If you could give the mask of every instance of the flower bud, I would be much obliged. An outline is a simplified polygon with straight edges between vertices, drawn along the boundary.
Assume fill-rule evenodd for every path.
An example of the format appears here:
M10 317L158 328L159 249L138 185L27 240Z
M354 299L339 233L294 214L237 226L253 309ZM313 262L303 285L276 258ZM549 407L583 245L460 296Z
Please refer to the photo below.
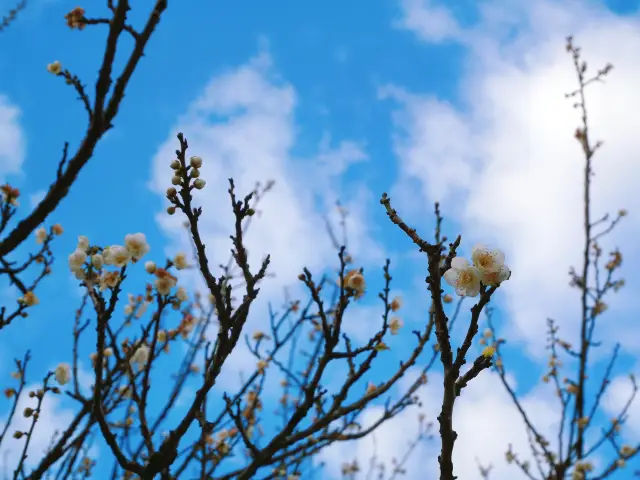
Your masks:
M196 168L196 169L201 167L202 165L202 158L198 156L192 156L190 159L190 163L192 167Z
M175 170L181 167L179 160L175 159L170 163L170 167Z
M195 188L200 190L203 189L206 183L204 179L199 178L194 181L194 186Z
M94 267L99 270L103 267L104 263L104 259L102 255L100 254L96 254L91 257L91 262Z

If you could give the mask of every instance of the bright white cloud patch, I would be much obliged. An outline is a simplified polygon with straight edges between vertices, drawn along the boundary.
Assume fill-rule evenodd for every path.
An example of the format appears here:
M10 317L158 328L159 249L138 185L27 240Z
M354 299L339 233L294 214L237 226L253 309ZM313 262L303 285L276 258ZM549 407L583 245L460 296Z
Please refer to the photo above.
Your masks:
M7 175L19 173L25 156L25 138L20 123L20 109L11 103L6 96L0 95L0 182L4 182Z
M493 465L491 479L502 480L520 478L517 468L506 464L504 457L510 443L521 460L531 459L527 436L522 419L500 384L498 376L484 371L480 376L472 381L456 402L454 413L454 429L458 434L454 452L454 473L461 479L480 478L477 460L484 467ZM360 441L332 446L322 455L332 479L337 478L341 464L357 458L363 471L367 471L370 458L375 450L378 459L391 468L393 458L400 459L406 454L409 444L417 435L417 412L425 413L426 422L434 422L431 431L435 438L430 441L420 443L404 465L408 475L401 477L410 480L418 480L437 477L438 467L437 458L440 447L437 418L441 408L442 388L442 375L429 375L429 383L420 393L422 409L409 409L376 430L375 438L368 437ZM554 398L541 390L535 390L520 400L542 435L547 435L553 448L558 417ZM383 411L383 407L370 407L365 412L361 422L366 426L377 420ZM400 381L400 389L408 387L410 379ZM415 372L406 376L415 379Z
M433 0L400 0L402 13L402 17L394 23L396 27L411 30L423 40L431 42L438 42L455 38L460 36L463 32L451 12L444 6Z
M526 341L533 354L542 354L547 316L556 319L564 332L573 332L579 321L579 299L576 291L568 289L568 266L579 266L582 244L582 173L584 163L579 145L572 136L580 118L563 94L576 88L575 73L564 47L565 35L574 34L593 72L610 61L615 67L605 85L594 85L587 90L592 138L605 140L605 145L594 159L593 218L624 208L633 213L605 246L605 252L620 245L627 265L640 260L633 238L640 230L640 198L634 193L640 173L640 164L632 153L640 149L640 140L634 128L640 97L636 79L640 78L640 18L618 17L601 6L572 2L560 5L550 2L485 2L480 8L480 18L476 25L463 30L443 8L426 1L405 0L403 25L425 40L438 41L445 36L438 25L419 19L447 17L447 37L458 41L468 49L467 69L460 82L461 107L427 95L408 92L398 86L386 86L379 94L397 101L395 144L400 159L401 179L394 190L401 193L418 184L426 206L441 200L443 212L460 222L464 242L489 241L504 247L514 275L503 291L507 305L508 339ZM629 351L639 346L630 333L636 320L630 317L630 301L638 292L638 278L627 278L627 288L611 300L612 318L603 317L603 322L612 322L603 333L608 341L624 338Z

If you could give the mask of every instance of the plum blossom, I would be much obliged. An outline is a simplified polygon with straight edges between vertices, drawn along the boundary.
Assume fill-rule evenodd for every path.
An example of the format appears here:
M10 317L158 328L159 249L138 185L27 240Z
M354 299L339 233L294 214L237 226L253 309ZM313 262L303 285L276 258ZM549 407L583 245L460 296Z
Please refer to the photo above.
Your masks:
M511 275L510 269L506 265L502 265L498 271L494 272L490 272L482 273L482 277L481 279L484 284L490 286L496 286L504 281L509 279Z
M117 285L120 280L120 276L119 272L115 271L103 271L98 278L98 282L100 291L104 291L108 288L113 288Z
M91 258L91 262L93 266L94 267L99 270L103 267L104 263L104 259L102 255L100 254L93 254Z
M355 292L355 298L359 298L364 294L366 287L366 281L363 274L358 270L349 270L344 277L344 287L351 289ZM339 285L341 281L338 279L336 283Z
M55 379L60 385L64 385L68 383L71 377L71 371L70 367L68 363L60 363L55 370Z
M174 257L173 262L175 266L179 271L188 267L188 262L187 262L185 253L181 252L180 252Z
M52 74L54 75L58 75L60 74L62 70L62 66L60 62L56 60L56 61L52 62L47 65L47 71Z
M37 229L35 233L36 237L36 242L39 244L43 244L47 237L47 233L45 227L41 227Z
M131 255L128 249L120 245L114 245L104 249L103 253L104 263L108 265L112 265L118 268L124 267L131 259Z
M75 273L83 268L84 264L87 259L87 253L83 250L78 248L71 254L70 254L68 258L70 270Z
M444 273L444 277L447 282L448 283L455 288L456 292L459 296L465 296L474 297L479 294L480 288L481 273L477 268L469 264L469 263L466 259L459 257L455 257L451 263L451 268Z
M155 272L156 277L155 285L157 290L159 294L164 295L169 295L170 291L177 283L177 278L170 274L166 269L158 268Z
M474 266L481 272L497 272L504 263L505 257L503 252L498 249L489 249L486 245L478 244L472 248L472 254L471 258Z
M150 351L149 347L145 344L140 344L137 348L131 358L130 363L132 367L136 365L138 369L142 369L147 363L150 355Z
M39 304L39 300L35 294L31 291L27 291L24 295L24 296L19 299L20 302L27 306L33 306Z
M509 268L504 264L505 258L504 253L498 249L491 249L486 246L481 244L476 244L472 250L472 261L475 266L480 271L482 283L489 286L498 286L501 282L510 278L511 272Z
M397 335L402 327L403 327L404 323L402 319L398 317L393 317L389 323L389 329L392 335Z
M179 287L176 293L176 297L182 302L186 302L188 300L188 296L186 291L183 287Z
M127 234L125 237L125 244L133 260L136 261L149 252L150 248L149 244L147 243L145 235L142 233L137 233L133 234Z
M78 237L78 242L77 249L79 249L85 252L89 249L89 242L88 237L84 236L85 235L81 235L79 236Z

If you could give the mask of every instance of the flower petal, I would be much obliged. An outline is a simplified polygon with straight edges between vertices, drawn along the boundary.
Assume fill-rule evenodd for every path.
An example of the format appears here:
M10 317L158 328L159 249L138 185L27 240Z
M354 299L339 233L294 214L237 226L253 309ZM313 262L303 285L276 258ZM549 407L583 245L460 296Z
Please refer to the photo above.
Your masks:
M487 251L488 249L486 245L481 243L476 243L472 248L472 255L476 253L476 251Z
M470 265L469 264L468 260L462 257L456 257L452 259L451 266L454 269L458 270L462 270L468 267Z
M454 286L457 284L458 277L459 275L459 271L453 268L451 268L444 273L444 277L446 281L449 285Z
M500 280L500 282L505 281L509 279L511 275L511 270L505 265L503 265L500 270L498 276Z
M504 253L499 249L493 249L491 252L492 256L493 254L494 261L496 265L500 265L502 267L504 265L505 257Z

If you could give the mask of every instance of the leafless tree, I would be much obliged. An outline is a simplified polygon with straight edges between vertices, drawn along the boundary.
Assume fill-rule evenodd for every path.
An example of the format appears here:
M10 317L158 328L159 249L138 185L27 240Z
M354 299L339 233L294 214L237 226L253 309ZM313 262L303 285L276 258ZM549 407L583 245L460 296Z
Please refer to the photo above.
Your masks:
M402 220L385 193L379 200L391 222L404 232L429 262L425 281L431 296L429 318L413 333L412 342L394 372L376 384L368 382L368 373L383 361L388 339L402 328L400 298L392 298L390 260L383 265L379 328L367 341L358 343L344 332L345 313L367 295L367 277L347 245L346 211L340 207L342 239L331 224L326 225L336 250L336 269L330 274L302 269L298 279L307 295L306 301L286 299L281 309L270 308L266 331L247 332L246 325L264 282L268 281L270 257L251 261L244 242L261 200L275 183L257 184L253 191L238 193L232 178L228 180L229 206L234 214L228 263L212 267L199 225L204 206L198 206L197 191L208 187L199 170L205 160L190 150L185 134L177 134L175 158L167 167L167 215L181 215L193 248L192 263L183 252L158 264L143 258L149 250L144 234L128 234L122 247L80 238L67 263L85 292L75 313L72 361L44 374L38 387L31 389L30 352L16 360L12 383L3 391L11 406L0 442L22 442L14 471L4 475L12 479L78 478L109 470L112 478L308 479L319 466L314 460L325 447L373 435L379 426L419 403L418 390L427 383L427 374L439 361L444 371L439 427L441 480L454 480L453 451L457 435L452 422L455 402L467 385L484 370L495 368L508 388L496 337L477 358L467 358L482 316L496 291L510 274L500 250L484 247L474 248L471 263L456 256L461 237L448 244L442 233L440 206L436 203L434 240L428 242ZM0 329L15 328L39 302L36 292L54 265L53 243L64 232L59 223L44 227L93 155L97 143L114 124L128 84L169 2L157 0L142 28L128 23L129 1L108 0L106 17L88 17L84 9L75 7L65 18L70 29L107 28L106 44L93 95L76 75L56 61L47 70L73 88L87 114L86 133L74 153L66 142L54 179L42 202L12 227L19 206L20 191L8 184L1 186L0 225L0 272L22 295L15 306L0 308ZM555 473L542 478L564 478L571 467L582 464L594 447L585 447L583 433L589 425L583 378L597 310L606 291L616 288L610 277L620 264L619 252L612 255L607 281L588 288L587 272L601 257L595 241L614 227L622 214L597 235L590 229L609 220L591 223L588 207L592 149L588 137L584 99L584 70L577 62L585 126L576 133L586 153L586 264L582 276L573 275L583 286L583 349L578 352L581 376L572 393L559 385L556 368L548 376L558 383L564 410L574 398L569 453L553 458L531 425L527 425ZM64 394L76 404L75 416L66 428L54 436L46 453L30 468L25 461L48 397ZM226 392L218 402L213 390L233 351L246 346L256 366L235 391ZM367 475L393 479L405 473L405 461L418 444L431 437L430 423L418 412L419 435L408 444L406 455L389 466L379 464L373 451ZM443 294L443 279L454 286L458 295L475 297L463 342L454 349L449 332L461 312L460 304L450 313L451 296ZM144 270L150 279L137 295L129 295L124 316L119 314L129 273ZM92 343L93 384L88 388L80 381L80 346ZM120 74L114 73L117 40L124 34L134 41ZM276 428L265 428L275 422L265 388L274 377L283 389L275 413L280 421ZM180 271L190 271L198 277L205 290L186 293ZM384 409L375 421L364 424L362 414L374 401L385 399ZM16 250L34 235L39 247L25 259ZM111 455L93 459L92 445L103 441ZM354 477L363 470L356 461L343 466L343 475ZM619 456L603 475L615 471L627 455L620 446ZM604 438L615 443L615 429L624 422L624 412ZM19 414L30 421L26 430L11 427ZM398 392L399 379L418 371L407 387ZM6 27L24 6L24 1L3 21ZM551 324L551 344L554 357L559 341ZM578 51L569 45L578 63Z

